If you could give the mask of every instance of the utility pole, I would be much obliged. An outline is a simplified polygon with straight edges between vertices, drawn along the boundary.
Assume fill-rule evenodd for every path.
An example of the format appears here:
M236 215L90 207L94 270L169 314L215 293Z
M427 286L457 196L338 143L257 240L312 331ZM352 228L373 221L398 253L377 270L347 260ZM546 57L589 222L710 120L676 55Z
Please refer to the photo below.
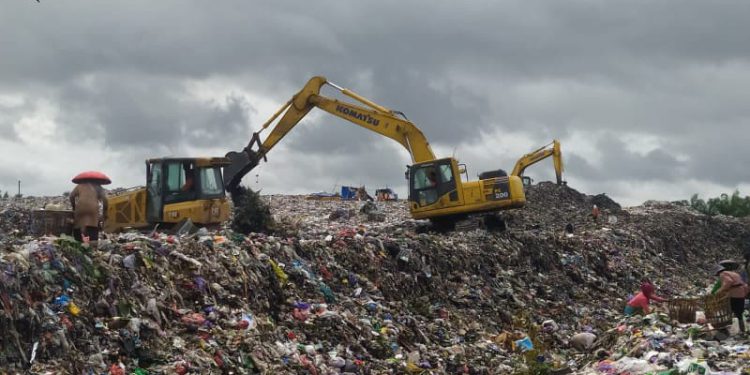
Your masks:
M21 192L21 180L18 180L18 196L20 196Z

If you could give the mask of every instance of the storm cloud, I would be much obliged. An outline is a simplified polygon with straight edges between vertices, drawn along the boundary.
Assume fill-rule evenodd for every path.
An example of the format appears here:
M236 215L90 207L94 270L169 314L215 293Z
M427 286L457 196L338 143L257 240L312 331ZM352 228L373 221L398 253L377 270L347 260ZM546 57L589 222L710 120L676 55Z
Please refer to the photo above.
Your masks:
M745 99L750 80L750 45L744 40L750 28L745 19L750 10L748 2L661 1L597 2L476 1L472 3L376 1L346 2L320 1L310 8L293 1L260 2L235 0L219 3L166 0L157 2L135 1L116 3L11 1L0 12L0 145L3 165L20 167L3 169L0 190L11 190L22 176L30 194L57 194L68 189L69 177L83 169L104 168L121 187L142 183L142 163L145 158L181 154L219 155L244 146L260 125L313 75L321 75L378 103L404 113L421 128L441 157L455 154L474 171L511 167L519 156L558 137L561 141L570 185L586 192L605 192L628 205L648 199L682 199L693 193L708 195L750 186L750 173L747 169L750 111ZM269 193L301 193L360 183L404 189L403 168L410 158L398 144L316 110L289 134L254 173L262 177L247 182ZM551 177L551 168L546 163L529 169L528 174L541 180ZM650 189L628 189L635 182ZM29 178L30 170L45 172ZM330 87L323 93L337 96Z

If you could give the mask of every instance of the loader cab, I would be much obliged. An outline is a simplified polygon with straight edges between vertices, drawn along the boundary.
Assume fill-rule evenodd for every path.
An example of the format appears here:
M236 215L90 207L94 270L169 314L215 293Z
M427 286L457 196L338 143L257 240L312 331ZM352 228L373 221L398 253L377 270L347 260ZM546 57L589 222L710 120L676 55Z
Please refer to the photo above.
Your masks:
M447 194L449 202L457 202L459 199L457 188L457 180L460 184L460 176L454 159L450 158L446 158L413 165L409 167L407 173L410 187L409 194L409 201L421 208L422 207L433 205L439 201L441 197Z
M164 222L164 206L169 204L201 200L222 198L226 196L222 178L221 163L212 163L210 158L163 158L147 160L147 221L152 222Z

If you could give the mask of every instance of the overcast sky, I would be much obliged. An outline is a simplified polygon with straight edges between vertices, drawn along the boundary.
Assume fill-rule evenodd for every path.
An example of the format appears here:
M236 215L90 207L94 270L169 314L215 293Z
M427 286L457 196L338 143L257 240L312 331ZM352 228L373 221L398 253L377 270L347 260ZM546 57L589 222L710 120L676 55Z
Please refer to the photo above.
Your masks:
M6 0L0 8L0 190L15 190L19 178L26 195L57 195L72 188L71 177L83 170L97 169L111 175L115 186L129 187L144 184L145 158L188 155L223 156L227 151L241 149L261 124L311 77L319 74L376 102L405 113L425 133L439 157L453 155L466 164L473 178L481 171L502 168L510 170L518 157L557 138L561 140L569 185L588 194L606 193L625 205L637 205L648 199L688 199L694 192L709 197L737 189L750 195L750 94L749 1L387 1L137 1ZM404 168L411 160L399 144L319 111L313 111L269 155L268 161L245 178L246 185L267 193L302 193L332 190L342 185L392 186L405 196ZM548 160L530 168L526 173L538 181L554 179L552 161Z

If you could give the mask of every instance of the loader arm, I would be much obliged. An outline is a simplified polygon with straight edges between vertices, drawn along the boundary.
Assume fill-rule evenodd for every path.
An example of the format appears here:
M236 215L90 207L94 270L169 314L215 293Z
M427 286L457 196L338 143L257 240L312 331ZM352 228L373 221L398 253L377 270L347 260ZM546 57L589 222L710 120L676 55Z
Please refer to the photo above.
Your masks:
M242 178L259 163L261 158L265 159L268 152L285 136L315 107L367 129L392 139L399 143L410 153L413 163L435 160L436 158L426 138L418 128L399 113L377 104L351 91L329 82L323 77L317 76L309 80L305 86L276 112L254 135L247 147L243 151L227 153L231 164L225 168L224 177L227 189L231 193L239 184ZM319 95L321 88L327 83L343 94L361 103L355 104ZM260 142L260 133L272 126L278 117L282 116L273 127L264 141Z
M558 184L562 184L562 173L564 169L561 152L560 143L558 140L553 140L553 142L529 153L523 156L517 161L511 174L514 176L522 176L526 168L534 164L551 156L553 160L557 183Z

